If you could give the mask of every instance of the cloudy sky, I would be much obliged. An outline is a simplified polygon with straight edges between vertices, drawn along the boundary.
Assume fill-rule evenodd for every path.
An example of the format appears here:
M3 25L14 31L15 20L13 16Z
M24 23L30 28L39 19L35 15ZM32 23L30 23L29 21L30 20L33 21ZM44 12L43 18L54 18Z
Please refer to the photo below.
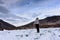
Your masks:
M56 15L60 15L60 0L0 0L0 19L2 19L7 22L16 26L18 26L26 24L32 21L37 17L41 18L40 19L44 18L48 16Z

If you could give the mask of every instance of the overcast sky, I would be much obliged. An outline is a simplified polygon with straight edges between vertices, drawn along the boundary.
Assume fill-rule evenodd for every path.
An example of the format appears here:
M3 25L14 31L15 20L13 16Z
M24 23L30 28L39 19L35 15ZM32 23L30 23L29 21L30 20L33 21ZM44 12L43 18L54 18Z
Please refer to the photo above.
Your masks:
M4 19L3 20L8 22L9 23L14 24L12 25L18 26L26 24L32 21L37 17L41 18L40 19L44 18L48 16L56 15L60 15L60 0L0 0L0 19Z

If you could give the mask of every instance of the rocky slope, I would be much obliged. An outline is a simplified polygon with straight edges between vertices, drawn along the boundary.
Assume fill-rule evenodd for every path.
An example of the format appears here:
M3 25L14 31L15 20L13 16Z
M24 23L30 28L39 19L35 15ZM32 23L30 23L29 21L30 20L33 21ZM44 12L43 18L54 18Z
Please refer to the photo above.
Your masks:
M56 27L60 27L60 16L49 16L51 17L47 17L44 19L39 20L40 26L40 28L45 28ZM22 26L18 26L22 29L26 29L35 28L33 25L33 22L30 23Z
M46 19L41 19L39 20L40 26L40 28L51 28L60 27L60 16L52 16L48 17L44 18ZM34 21L28 24L17 27L15 27L15 26L4 21L0 19L0 30L6 29L7 30L11 30L24 29L31 29L35 28L33 25Z
M7 30L11 29L11 30L15 28L15 26L4 21L0 19L0 30L3 29L1 30L5 29L9 29Z

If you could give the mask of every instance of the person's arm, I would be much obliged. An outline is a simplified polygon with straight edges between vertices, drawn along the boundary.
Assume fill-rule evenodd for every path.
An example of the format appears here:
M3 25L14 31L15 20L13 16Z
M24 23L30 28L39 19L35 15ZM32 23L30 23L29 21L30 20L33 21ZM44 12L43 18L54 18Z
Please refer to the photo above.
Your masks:
M35 29L35 23L33 21L33 26Z
M34 28L34 24L33 22L33 26Z
M39 26L40 28L40 23Z
M40 21L39 23L39 28L40 26Z

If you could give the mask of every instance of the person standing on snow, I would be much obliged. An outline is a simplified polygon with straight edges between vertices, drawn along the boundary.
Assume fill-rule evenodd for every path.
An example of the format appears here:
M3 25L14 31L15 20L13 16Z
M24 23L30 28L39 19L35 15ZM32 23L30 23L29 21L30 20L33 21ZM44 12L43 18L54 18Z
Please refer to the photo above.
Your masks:
M39 32L39 18L35 18L37 19L35 20L33 25L36 27L37 31L38 34Z

